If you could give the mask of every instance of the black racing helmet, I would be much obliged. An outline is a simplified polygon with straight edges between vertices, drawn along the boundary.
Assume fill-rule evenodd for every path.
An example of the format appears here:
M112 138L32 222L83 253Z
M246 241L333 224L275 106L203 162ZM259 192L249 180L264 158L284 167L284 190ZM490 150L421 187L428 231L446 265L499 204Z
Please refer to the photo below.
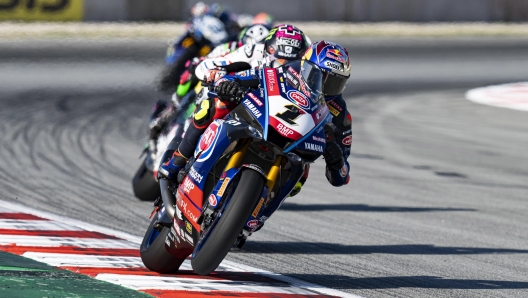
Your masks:
M294 26L289 24L281 24L271 29L264 43L265 45L265 50L268 55L273 55L276 59L295 60L300 59L308 47L307 39L305 35L301 30Z

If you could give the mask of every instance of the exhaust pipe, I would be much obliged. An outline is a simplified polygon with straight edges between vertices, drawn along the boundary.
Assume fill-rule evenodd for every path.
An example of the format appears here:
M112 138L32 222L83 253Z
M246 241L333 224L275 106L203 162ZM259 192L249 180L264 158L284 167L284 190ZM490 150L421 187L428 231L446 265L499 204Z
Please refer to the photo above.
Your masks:
M168 181L164 179L160 179L159 182L161 191L161 195L165 209L166 213L169 217L171 221L173 221L175 213L175 206L176 202L175 197L171 190L169 186L169 182Z

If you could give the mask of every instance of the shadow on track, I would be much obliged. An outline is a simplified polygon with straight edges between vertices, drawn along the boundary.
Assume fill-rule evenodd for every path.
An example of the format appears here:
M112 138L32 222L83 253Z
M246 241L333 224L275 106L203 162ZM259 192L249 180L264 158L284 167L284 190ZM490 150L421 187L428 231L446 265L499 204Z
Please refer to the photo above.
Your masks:
M425 212L448 211L477 211L476 209L460 208L446 208L424 207L409 207L387 206L373 206L362 204L306 204L284 203L280 208L280 210L287 211L344 211L367 212Z
M467 247L448 247L420 244L384 245L344 245L332 243L304 242L271 242L262 241L254 242L248 241L242 250L235 252L241 253L276 254L347 254L351 255L358 254L383 254L406 255L467 255L490 254L528 254L528 249L489 248Z
M442 289L523 289L528 288L528 282L518 281L483 280L471 279L450 279L433 276L409 276L353 278L341 275L300 274L287 274L288 276L309 281L316 280L319 285L341 289L392 289L408 287L413 288Z

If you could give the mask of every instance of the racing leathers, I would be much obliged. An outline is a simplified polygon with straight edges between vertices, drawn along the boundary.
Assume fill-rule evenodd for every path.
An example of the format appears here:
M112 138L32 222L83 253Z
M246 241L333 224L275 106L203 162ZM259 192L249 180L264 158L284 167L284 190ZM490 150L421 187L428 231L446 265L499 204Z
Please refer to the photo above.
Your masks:
M257 88L260 83L257 73L261 68L255 68L235 75L228 75L217 81L215 89L218 94L218 98L206 98L197 106L192 124L188 128L182 141L172 160L160 167L159 173L170 179L186 164L187 160L191 157L202 134L213 120L225 117L238 103L243 94L240 87L247 88ZM349 180L349 164L347 160L349 156L352 139L352 132L351 128L352 118L341 95L325 97L329 112L333 115L332 122L326 125L325 129L326 139L326 148L323 154L326 164L326 175L328 182L334 186L341 186L347 184ZM282 72L286 72L286 66L281 66Z
M172 96L170 101L163 100L159 100L154 107L149 123L149 148L151 152L155 152L157 139L163 130L169 123L180 107L182 97L195 87L199 80L193 74L196 67L204 58L194 58L193 60L189 60L185 65L186 69L181 75L178 87L176 91ZM236 41L231 41L218 46L207 55L205 59L211 59L227 55L239 48L239 43Z

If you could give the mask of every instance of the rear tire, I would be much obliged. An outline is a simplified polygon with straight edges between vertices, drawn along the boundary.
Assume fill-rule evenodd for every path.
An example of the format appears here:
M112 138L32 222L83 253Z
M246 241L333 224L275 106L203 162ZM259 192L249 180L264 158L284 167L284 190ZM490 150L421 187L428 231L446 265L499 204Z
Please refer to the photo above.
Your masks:
M144 160L134 176L132 180L132 185L134 194L139 200L144 201L153 201L162 195L161 194L160 187L158 181L154 177L153 173L147 169L146 165Z
M146 232L140 247L140 255L143 263L149 270L161 273L169 273L177 271L185 259L180 259L173 256L165 249L165 240L170 229L164 226L157 236L154 233L158 232L152 227L157 220L157 216L154 216ZM156 237L155 239L151 239L151 237Z
M197 274L206 275L210 273L216 269L225 257L236 240L239 234L257 203L260 197L265 181L261 174L253 170L247 169L241 173L240 181L222 215L208 236L205 242L197 252L198 245L196 246L191 263L193 269Z

